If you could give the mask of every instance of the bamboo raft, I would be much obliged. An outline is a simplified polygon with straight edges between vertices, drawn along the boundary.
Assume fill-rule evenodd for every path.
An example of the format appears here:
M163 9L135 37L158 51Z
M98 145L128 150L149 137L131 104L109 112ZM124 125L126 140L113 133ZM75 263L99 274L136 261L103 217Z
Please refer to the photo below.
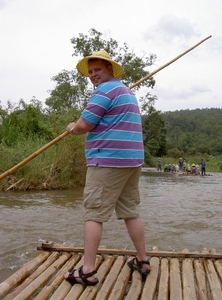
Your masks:
M70 285L63 277L66 272L71 270L75 267L77 268L83 264L83 255L84 249L73 246L66 246L45 242L36 248L42 251L37 257L27 263L7 279L0 284L0 299L5 300L24 300L28 299L43 300L47 299L54 300L94 299L99 300L119 300L156 299L161 300L165 299L178 300L222 300L222 253L217 253L215 249L208 250L204 249L200 252L189 252L186 248L180 252L159 251L155 246L152 251L147 251L147 255L150 259L151 271L144 281L138 271L132 271L126 264L127 259L136 255L135 251L123 249L108 249L101 246L98 250L96 262L97 276L100 282L95 286L84 287L80 284Z

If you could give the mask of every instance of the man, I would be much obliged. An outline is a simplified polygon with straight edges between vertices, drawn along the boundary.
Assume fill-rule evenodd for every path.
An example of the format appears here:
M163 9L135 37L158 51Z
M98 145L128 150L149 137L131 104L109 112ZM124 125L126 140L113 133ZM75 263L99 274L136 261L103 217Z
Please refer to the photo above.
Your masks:
M201 165L201 173L202 177L204 175L206 175L206 164L204 160L203 161L203 157L201 160L202 161L197 164Z
M183 159L181 158L180 157L178 162L179 166L179 170L182 171L183 167Z
M160 158L159 157L158 162L157 171L162 171L162 162Z
M72 284L79 283L86 285L94 285L98 283L98 279L95 276L95 265L97 250L99 246L102 235L102 223L109 220L114 209L116 211L117 219L124 219L128 231L137 251L137 257L127 262L129 267L134 270L138 270L141 274L146 275L150 272L150 267L146 257L144 233L143 225L138 213L139 195L138 184L144 155L141 120L138 104L137 100L131 90L118 80L123 75L123 69L117 62L113 61L106 51L102 50L84 58L77 64L78 71L83 75L89 77L95 88L87 106L76 123L70 123L66 129L72 134L78 135L87 133L85 147L87 170L83 199L85 210L84 239L84 265L77 270L75 269L71 272L67 272L64 277Z

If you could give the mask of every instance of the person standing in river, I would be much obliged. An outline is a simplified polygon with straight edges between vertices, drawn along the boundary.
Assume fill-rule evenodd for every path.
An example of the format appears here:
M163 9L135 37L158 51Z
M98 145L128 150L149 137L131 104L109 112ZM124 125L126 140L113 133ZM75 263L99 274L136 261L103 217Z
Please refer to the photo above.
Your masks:
M181 158L180 157L178 163L179 167L179 171L182 171L183 169L183 159Z
M100 50L80 60L77 65L77 69L83 76L88 76L94 86L96 87L89 100L89 103L76 123L71 123L67 126L66 130L75 135L83 134L87 133L85 147L85 151L87 170L85 186L83 196L83 204L85 209L84 238L84 261L83 266L70 272L67 272L63 277L72 284L79 283L86 285L95 285L99 282L95 275L95 266L97 250L101 241L103 224L109 220L114 209L118 219L124 219L129 234L137 251L137 256L126 263L133 270L138 270L142 275L146 276L150 271L150 265L146 256L144 230L143 224L139 214L138 206L140 201L139 196L139 179L144 158L144 152L141 119L137 100L131 90L122 83L119 79L124 72L122 66L115 62L105 50Z
M206 175L206 164L204 160L202 159L200 160L202 161L197 164L201 165L201 173L202 177L204 175Z
M160 171L161 173L162 169L162 162L160 158L158 160L157 171Z

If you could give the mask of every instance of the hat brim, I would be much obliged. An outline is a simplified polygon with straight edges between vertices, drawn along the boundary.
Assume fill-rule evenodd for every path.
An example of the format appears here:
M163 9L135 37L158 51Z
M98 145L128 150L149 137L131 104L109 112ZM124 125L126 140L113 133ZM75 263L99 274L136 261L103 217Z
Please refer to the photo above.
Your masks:
M87 77L89 76L88 71L88 63L89 59L93 59L93 58L106 60L107 61L111 63L113 68L113 75L115 78L119 78L123 75L124 71L121 65L120 65L116 62L112 60L107 58L103 58L95 55L93 55L85 57L81 60L80 60L76 66L77 70L83 75Z

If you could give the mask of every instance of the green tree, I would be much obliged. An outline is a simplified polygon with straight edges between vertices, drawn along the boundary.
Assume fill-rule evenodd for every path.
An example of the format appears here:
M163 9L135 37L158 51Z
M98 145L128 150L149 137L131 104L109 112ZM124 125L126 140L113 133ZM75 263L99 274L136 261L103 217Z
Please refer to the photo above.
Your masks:
M3 120L7 115L7 111L4 109L3 108L1 104L1 100L0 102L0 123L1 125Z
M194 155L198 153L203 154L212 155L216 156L221 154L222 128L222 109L216 108L207 109L183 110L172 112L166 112L161 114L162 118L166 122L167 126L167 137L166 135L168 149L168 153L171 153L170 149L178 149L185 154Z
M191 133L188 133L184 135L181 142L181 146L185 151L186 153L192 146L193 148L194 140L193 142L193 137Z
M11 146L15 144L19 139L24 138L24 140L27 136L38 137L43 137L47 139L52 139L52 135L45 124L46 116L43 111L41 102L34 97L30 102L30 104L25 103L21 98L18 105L14 109L14 111L10 112L6 117L5 115L0 128L0 134L1 142L4 142L6 145ZM10 111L12 106L8 102L8 111Z
M156 98L156 96L151 96L149 92L145 97L141 97L140 100L141 104L141 108L144 113L143 118L143 134L144 144L147 149L151 155L156 156L162 156L166 154L167 153L166 142L166 131L165 124L161 116L161 113L155 109L154 105Z
M124 74L121 79L127 86L129 86L138 81L149 73L145 69L155 63L156 55L152 54L148 56L144 54L140 57L136 55L133 51L130 51L126 43L121 46L119 46L118 42L112 38L106 36L95 29L91 29L89 32L89 36L81 33L80 32L79 37L70 39L74 50L73 56L76 56L80 58L90 55L94 52L103 49L107 51L111 56L111 57L122 65L124 69ZM75 69L71 71L64 70L52 78L56 85L55 89L50 91L50 96L45 102L48 107L48 111L52 111L56 113L69 109L73 107L80 110L84 108L91 93L92 93L93 87L91 83ZM135 92L142 87L152 88L155 84L155 79L151 77L134 88Z
M88 99L91 93L92 93L93 87L88 84L87 78L82 76L75 70L68 71L64 70L58 74L51 79L56 83L55 89L50 92L50 97L46 99L45 103L48 107L47 111L50 112L59 113L67 111L74 107L77 110L82 110L86 105Z

